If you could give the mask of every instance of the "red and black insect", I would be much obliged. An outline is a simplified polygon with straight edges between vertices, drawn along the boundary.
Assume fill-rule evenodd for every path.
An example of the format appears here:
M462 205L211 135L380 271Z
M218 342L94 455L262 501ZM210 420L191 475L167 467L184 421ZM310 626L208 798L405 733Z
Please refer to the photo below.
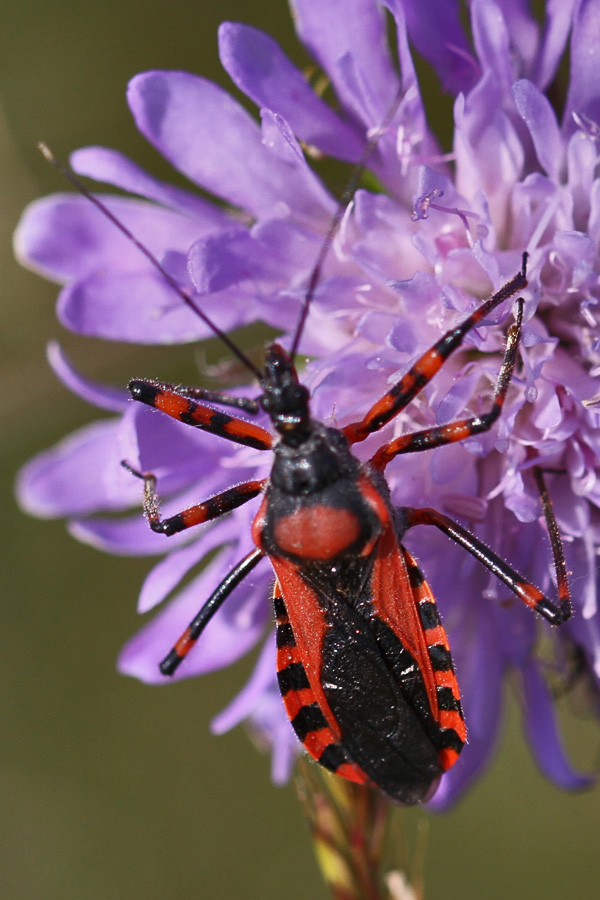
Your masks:
M262 493L263 498L252 527L256 548L227 575L160 666L164 675L173 675L220 605L265 555L270 559L276 578L273 597L277 624L277 663L279 686L293 727L310 755L327 768L355 782L374 784L395 801L414 804L430 796L443 773L455 763L467 737L448 641L437 611L434 596L417 564L401 542L406 530L417 525L434 525L476 557L528 605L556 625L570 616L570 602L561 545L539 469L536 475L542 494L558 570L559 606L551 602L467 530L434 509L393 508L384 476L386 465L397 456L442 446L488 430L501 414L517 355L524 302L519 301L517 320L508 333L507 346L491 408L486 413L397 438L382 446L366 464L359 463L350 448L389 422L412 401L474 327L527 284L525 257L522 270L460 325L447 333L358 421L338 430L310 419L308 390L299 382L291 356L277 343L268 348L258 401L242 403L248 413L262 408L270 417L277 436L245 420L215 410L196 399L204 393L136 379L129 384L133 398L193 426L255 449L274 451L273 467L267 480L247 482L167 519L160 519L154 476L145 474L145 508L152 530L169 535L221 516ZM219 395L218 402L239 405L240 400Z
M310 755L328 769L354 782L376 786L395 802L414 804L431 797L443 773L455 763L466 740L466 730L449 646L429 584L402 541L407 530L417 525L434 525L479 560L523 601L554 625L568 620L571 608L562 546L541 469L534 469L551 540L558 583L558 605L548 599L465 528L431 508L393 507L383 472L394 457L439 447L489 430L501 413L518 353L524 301L518 299L516 323L509 328L506 349L491 407L486 413L401 436L383 445L366 464L352 454L352 447L383 427L408 406L474 328L499 306L527 286L525 253L521 271L461 323L441 337L361 419L338 430L311 419L308 390L299 381L293 361L325 253L344 208L342 203L314 270L290 353L276 342L267 349L264 371L260 373L228 336L213 328L259 380L261 394L254 400L138 379L129 384L132 397L184 423L242 445L274 453L270 477L236 486L164 520L160 515L154 475L128 469L144 481L144 509L152 529L167 536L217 518L262 494L262 501L251 530L256 548L235 566L209 598L159 668L165 676L173 675L222 603L265 556L276 574L273 598L277 627L277 675L286 710L295 732ZM206 404L236 407L250 414L266 411L276 433ZM148 253L142 249L188 304L206 321L206 317Z

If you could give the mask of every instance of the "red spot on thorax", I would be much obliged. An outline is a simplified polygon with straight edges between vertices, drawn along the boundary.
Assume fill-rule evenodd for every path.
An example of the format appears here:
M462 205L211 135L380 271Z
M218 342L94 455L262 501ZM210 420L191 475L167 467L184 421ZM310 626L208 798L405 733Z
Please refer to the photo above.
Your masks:
M274 537L277 545L284 554L290 554L307 559L326 560L334 558L355 543L361 533L361 522L353 512L347 509L331 507L324 505L312 505L280 518L275 524Z

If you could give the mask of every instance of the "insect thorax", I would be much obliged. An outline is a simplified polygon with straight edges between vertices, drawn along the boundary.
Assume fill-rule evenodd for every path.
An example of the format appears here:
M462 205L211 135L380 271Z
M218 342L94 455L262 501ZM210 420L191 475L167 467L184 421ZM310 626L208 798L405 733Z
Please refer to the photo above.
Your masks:
M307 440L297 446L293 446L282 440L275 448L274 459L270 482L274 489L292 497L315 495L334 485L341 480L357 477L360 467L358 460L352 455L346 437L339 431L318 423L311 423L311 433Z
M292 447L282 442L276 446L272 475L260 510L254 524L253 535L257 544L271 557L279 556L301 564L309 560L334 561L352 554L361 555L381 533L384 523L381 508L387 507L370 480L368 493L363 485L368 478L359 462L352 454L345 436L339 431L314 422L310 437L298 447Z

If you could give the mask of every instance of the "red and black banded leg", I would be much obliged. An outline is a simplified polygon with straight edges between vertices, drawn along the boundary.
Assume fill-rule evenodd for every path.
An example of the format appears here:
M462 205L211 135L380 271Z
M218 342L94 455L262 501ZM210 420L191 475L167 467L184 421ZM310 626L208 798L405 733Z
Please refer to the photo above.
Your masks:
M260 409L258 401L251 398L233 396L223 391L206 389L201 387L193 386L185 386L168 383L153 381L143 383L152 385L159 388L165 392L175 393L182 397L198 401L204 401L215 404L235 408L244 411L252 415L256 415Z
M232 592L255 567L265 554L259 549L254 549L236 565L213 592L172 649L160 664L159 668L163 675L170 676L174 674L180 664L190 651L211 619Z
M406 529L419 525L433 525L466 550L487 568L528 606L548 620L551 624L558 625L566 621L572 614L562 544L546 491L547 504L542 496L542 504L547 523L549 516L554 526L549 527L559 586L559 605L555 604L544 596L541 591L524 578L468 530L441 513L431 508L416 508L404 507L400 510Z
M156 477L150 473L143 474L134 469L126 461L122 461L122 465L132 474L144 481L144 513L153 531L170 536L194 526L218 518L244 504L255 497L264 489L267 479L246 482L229 489L201 503L196 504L166 519L161 519L158 496L156 490Z
M133 399L160 410L173 418L200 429L225 438L230 441L261 450L268 450L272 448L274 439L270 433L259 426L204 405L192 399L183 392L173 389L169 386L149 381L133 380L128 386Z
M378 401L374 404L361 421L347 425L342 429L351 444L362 441L381 428L402 411L437 373L449 356L462 344L464 337L498 306L504 301L519 292L527 286L526 268L528 254L524 253L521 271L483 304L459 326L450 330L424 354L420 358L400 380Z
M374 455L370 462L375 469L382 471L393 458L399 454L419 452L464 440L474 435L488 431L501 414L517 357L523 314L523 301L521 297L518 302L517 322L508 330L506 349L503 362L498 378L492 406L488 412L481 415L463 419L447 424L404 435L382 446Z

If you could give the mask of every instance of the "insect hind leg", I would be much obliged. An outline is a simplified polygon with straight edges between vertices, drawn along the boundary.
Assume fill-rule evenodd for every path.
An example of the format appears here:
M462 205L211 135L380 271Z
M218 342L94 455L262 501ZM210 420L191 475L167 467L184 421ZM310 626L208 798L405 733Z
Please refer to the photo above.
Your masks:
M480 562L511 590L526 605L538 613L553 625L560 625L571 617L571 604L562 544L546 491L546 498L542 496L542 505L546 521L550 518L553 526L549 528L559 588L559 604L552 602L536 587L528 581L467 529L438 511L430 508L415 508L405 507L400 510L406 529L419 525L433 525L466 550Z
M543 468L534 465L532 472L540 497L541 504L551 545L559 599L559 605L562 616L562 621L568 620L572 614L570 591L563 546L555 516L551 498L547 488Z
M188 627L171 650L159 665L161 673L166 676L173 676L180 664L190 651L214 615L233 591L263 558L264 554L260 549L254 549L233 568L218 586L201 608Z

